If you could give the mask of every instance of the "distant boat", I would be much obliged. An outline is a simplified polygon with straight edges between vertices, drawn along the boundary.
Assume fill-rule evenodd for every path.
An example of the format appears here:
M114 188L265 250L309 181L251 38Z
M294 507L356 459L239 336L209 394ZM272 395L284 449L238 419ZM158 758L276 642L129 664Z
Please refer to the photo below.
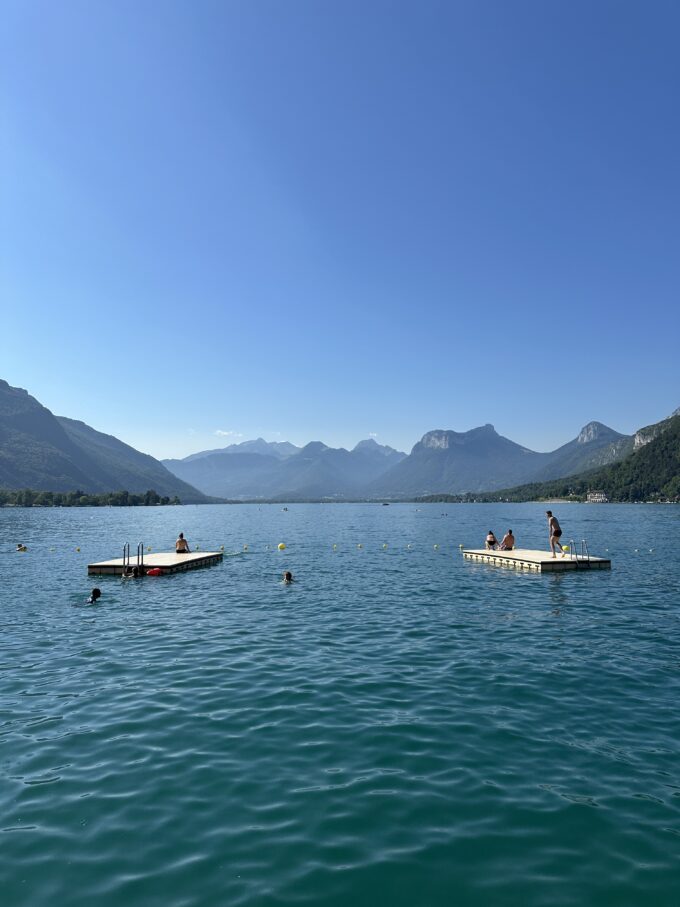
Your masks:
M383 501L382 506L389 506L389 503L385 502L384 503Z

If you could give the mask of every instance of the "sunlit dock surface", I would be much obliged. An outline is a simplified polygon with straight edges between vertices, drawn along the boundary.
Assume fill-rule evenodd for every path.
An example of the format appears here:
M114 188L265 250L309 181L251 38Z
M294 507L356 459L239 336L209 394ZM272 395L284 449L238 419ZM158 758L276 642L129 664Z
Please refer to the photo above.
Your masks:
M212 566L220 562L223 557L223 552L205 552L201 551L182 554L178 554L174 552L164 552L145 554L140 569L142 576L150 569L160 569L162 575L176 573L208 566ZM89 575L123 575L126 568L138 566L137 560L134 556L131 560L119 558L87 565Z
M539 572L553 572L582 569L611 569L611 560L599 557L567 554L563 557L559 554L554 559L550 551L546 551L527 549L514 549L510 551L505 551L478 549L462 549L463 556L469 560L492 565Z

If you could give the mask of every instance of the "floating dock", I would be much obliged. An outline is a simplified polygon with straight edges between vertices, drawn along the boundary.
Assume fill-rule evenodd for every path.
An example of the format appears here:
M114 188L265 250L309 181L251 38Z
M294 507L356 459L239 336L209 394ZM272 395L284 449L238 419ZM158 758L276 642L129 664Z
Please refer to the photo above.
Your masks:
M545 551L526 549L515 549L508 551L477 549L462 549L464 558L481 563L537 572L559 572L572 570L611 569L611 560L603 558L585 555L568 554L564 557L558 556L554 559L550 551Z
M92 564L88 564L88 575L123 575L127 567L139 567L141 575L146 575L147 571L153 569L159 569L162 575L171 574L218 564L223 558L223 552L205 552L201 551L182 554L171 552L164 552L145 554L142 562L139 565L136 558L129 559L119 558Z

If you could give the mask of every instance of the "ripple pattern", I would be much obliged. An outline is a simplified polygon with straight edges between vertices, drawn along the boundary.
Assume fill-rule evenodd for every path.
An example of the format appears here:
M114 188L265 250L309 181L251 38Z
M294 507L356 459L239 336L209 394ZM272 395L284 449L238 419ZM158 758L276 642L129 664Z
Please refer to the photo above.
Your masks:
M536 576L463 562L457 545L478 544L488 528L511 525L525 545L544 545L543 508L536 505L330 505L245 506L0 511L2 538L27 541L28 553L0 552L4 633L0 662L0 888L3 906L186 907L292 905L436 907L440 906L678 905L680 888L680 554L663 544L678 536L679 508L572 505L558 513L569 535L588 538L592 552L612 547L612 572ZM203 548L223 544L233 555L216 568L153 580L101 578L102 603L87 608L87 562L112 556L127 539L167 548L180 530ZM297 576L292 587L278 582L284 568Z

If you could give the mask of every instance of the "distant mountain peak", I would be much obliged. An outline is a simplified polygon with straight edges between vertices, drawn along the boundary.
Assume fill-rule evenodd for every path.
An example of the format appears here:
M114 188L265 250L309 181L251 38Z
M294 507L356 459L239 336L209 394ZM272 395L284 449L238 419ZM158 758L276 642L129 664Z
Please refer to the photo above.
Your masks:
M319 453L325 450L329 449L327 445L320 441L311 441L301 449L300 453L306 456Z
M578 444L585 444L605 439L613 441L626 437L602 423L597 421L591 421L582 428L576 440Z
M387 445L380 444L373 438L369 438L358 442L352 450L362 452L378 453L388 457L394 454L400 454L403 453Z
M496 431L492 424L488 423L465 432L456 432L452 430L433 430L425 434L421 440L420 444L425 448L445 450L453 446L459 446L466 443L466 441L481 437L490 436L496 436Z
M577 438L577 443L582 444L589 443L599 438L602 433L602 429L607 428L601 423L596 421L592 421L588 423L581 429Z
M22 388L14 387L7 382L3 379L0 379L0 390L11 392L17 395L24 395L29 396L28 391Z

